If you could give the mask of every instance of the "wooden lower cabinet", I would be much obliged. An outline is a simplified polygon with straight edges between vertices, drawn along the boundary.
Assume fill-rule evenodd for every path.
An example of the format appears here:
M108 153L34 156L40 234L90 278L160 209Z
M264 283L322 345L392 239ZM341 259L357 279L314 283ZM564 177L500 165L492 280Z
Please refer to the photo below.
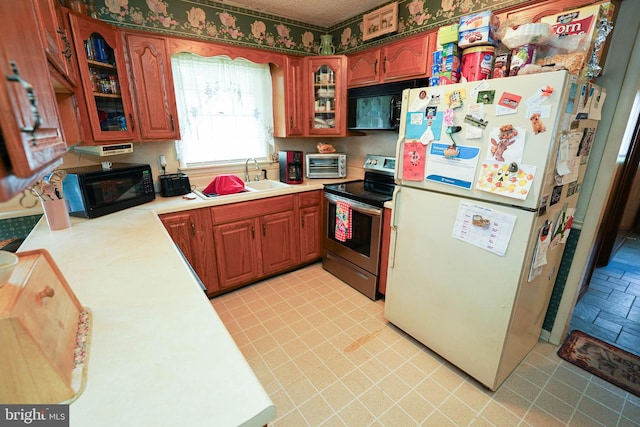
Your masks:
M299 193L299 213L300 257L300 263L302 264L314 261L320 259L322 254L321 228L322 224L322 191L318 191Z
M295 218L292 211L286 211L213 226L213 233L216 249L216 261L218 268L220 290L234 288L240 285L253 282L260 278L290 269L297 263L294 227ZM236 206L237 210L244 210L244 207Z
M296 194L275 197L214 207L211 210L220 291L229 290L290 269L299 263L299 245L297 239L295 209Z
M386 288L388 271L390 247L391 232L392 226L391 220L392 214L392 210L386 207L383 212L383 216L382 239L380 257L380 267L378 281L378 292L384 296L386 293Z
M262 261L262 271L264 275L268 275L280 272L288 269L298 264L299 254L296 236L295 221L294 211L292 211L263 216L259 220L261 233L260 237Z
M216 248L216 261L220 283L219 290L233 288L245 283L249 283L260 277L260 252L256 246L256 233L259 225L255 219L248 219L213 226L213 236Z
M216 263L211 261L215 259L215 253L209 208L204 208L160 215L160 219L174 242L180 249L204 285L208 295L219 291L218 284Z
M204 284L208 295L214 296L321 259L322 191L318 190L257 200L160 215L160 219L175 243L181 250Z

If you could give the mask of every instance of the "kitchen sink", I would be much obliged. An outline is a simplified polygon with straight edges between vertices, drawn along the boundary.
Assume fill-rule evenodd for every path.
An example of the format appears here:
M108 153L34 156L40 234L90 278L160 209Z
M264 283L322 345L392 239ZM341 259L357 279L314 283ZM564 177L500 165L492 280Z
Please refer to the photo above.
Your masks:
M264 180L262 181L256 181L245 183L245 188L250 191L260 191L278 189L287 188L291 185L278 181L272 180Z
M249 183L245 183L245 188L243 191L236 193L223 195L213 194L206 194L201 191L197 189L193 191L196 195L204 199L209 199L215 197L231 197L237 195L245 194L248 192L256 192L286 188L290 187L290 185L279 181L271 180L264 180L262 181L254 181Z

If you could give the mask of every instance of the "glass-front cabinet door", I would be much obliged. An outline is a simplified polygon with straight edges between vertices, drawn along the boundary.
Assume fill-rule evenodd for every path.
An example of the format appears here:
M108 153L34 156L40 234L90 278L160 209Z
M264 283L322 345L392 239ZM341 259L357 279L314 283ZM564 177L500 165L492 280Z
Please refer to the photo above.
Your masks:
M308 108L309 114L308 133L312 135L344 135L346 131L345 123L346 107L346 56L332 56L330 57L316 57L307 59L307 72L309 77L308 84L311 89L308 93L310 101Z
M130 140L134 139L134 126L131 100L129 92L124 56L120 36L117 30L113 27L95 20L71 14L70 18L77 52L86 108L93 141L107 141Z

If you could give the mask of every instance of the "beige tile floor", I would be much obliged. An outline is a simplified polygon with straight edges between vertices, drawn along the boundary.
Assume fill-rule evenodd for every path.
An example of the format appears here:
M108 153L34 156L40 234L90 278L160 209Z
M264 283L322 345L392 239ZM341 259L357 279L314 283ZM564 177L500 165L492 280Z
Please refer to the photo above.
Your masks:
M264 281L211 300L213 305L276 406L278 415L271 426L415 426L640 426L640 399L556 357L556 346L540 342L515 371L496 392L491 392L388 322L383 315L383 301L373 302L324 270L319 263L297 271Z

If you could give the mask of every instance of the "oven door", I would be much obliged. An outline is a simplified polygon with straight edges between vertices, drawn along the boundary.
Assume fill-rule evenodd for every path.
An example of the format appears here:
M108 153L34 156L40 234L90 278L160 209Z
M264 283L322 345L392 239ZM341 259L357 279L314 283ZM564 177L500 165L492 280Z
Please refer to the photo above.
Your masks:
M382 209L353 200L325 192L325 211L323 217L323 245L324 249L354 264L376 276L378 275L381 239L382 217ZM352 214L352 237L343 242L337 239L335 235L336 225L336 201L344 201L350 205Z

